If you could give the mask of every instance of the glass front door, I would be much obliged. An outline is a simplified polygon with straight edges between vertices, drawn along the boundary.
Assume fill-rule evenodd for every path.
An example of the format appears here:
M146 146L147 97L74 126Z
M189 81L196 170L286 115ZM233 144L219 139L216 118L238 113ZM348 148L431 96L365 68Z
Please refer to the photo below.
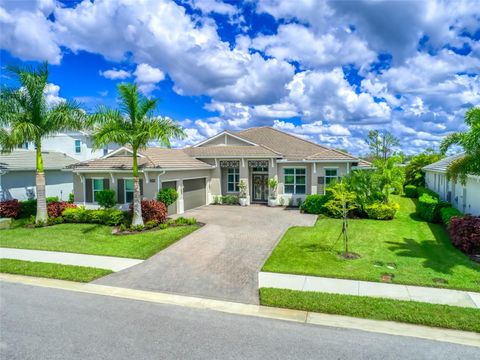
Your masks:
M252 177L252 185L253 183L252 190L253 194L252 195L252 200L255 201L267 201L268 197L268 175L266 174L253 174Z

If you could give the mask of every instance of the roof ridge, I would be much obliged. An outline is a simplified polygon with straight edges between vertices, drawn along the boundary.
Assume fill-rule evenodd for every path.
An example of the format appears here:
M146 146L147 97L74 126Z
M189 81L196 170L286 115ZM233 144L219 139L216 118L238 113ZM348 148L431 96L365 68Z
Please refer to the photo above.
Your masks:
M310 144L314 145L323 149L329 150L332 151L345 155L349 156L355 159L359 159L357 158L352 155L335 149L321 145L312 141L307 140L303 138L293 135L283 131L270 126L261 126L259 127L252 127L245 130L243 131L260 128L268 128L275 131L286 135ZM316 154L309 155L312 156L317 154L319 153L314 153Z

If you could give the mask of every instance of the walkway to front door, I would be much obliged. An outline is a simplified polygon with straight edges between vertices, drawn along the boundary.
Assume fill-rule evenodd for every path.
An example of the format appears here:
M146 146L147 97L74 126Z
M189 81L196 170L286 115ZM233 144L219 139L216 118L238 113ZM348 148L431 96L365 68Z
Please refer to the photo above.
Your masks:
M138 265L95 281L101 284L148 290L161 291L190 295L224 299L240 302L258 303L258 273L274 247L287 229L293 225L312 226L317 216L300 213L296 210L286 210L280 207L272 208L262 205L254 205L246 207L210 205L188 211L183 216L195 218L206 225L168 248L162 251Z

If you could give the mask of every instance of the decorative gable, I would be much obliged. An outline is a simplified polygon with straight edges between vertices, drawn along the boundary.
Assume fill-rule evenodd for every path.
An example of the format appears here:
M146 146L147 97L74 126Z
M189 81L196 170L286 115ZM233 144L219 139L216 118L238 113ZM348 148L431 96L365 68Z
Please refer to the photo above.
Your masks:
M195 147L202 147L223 146L253 146L258 145L250 141L237 136L227 131L218 134L194 146Z

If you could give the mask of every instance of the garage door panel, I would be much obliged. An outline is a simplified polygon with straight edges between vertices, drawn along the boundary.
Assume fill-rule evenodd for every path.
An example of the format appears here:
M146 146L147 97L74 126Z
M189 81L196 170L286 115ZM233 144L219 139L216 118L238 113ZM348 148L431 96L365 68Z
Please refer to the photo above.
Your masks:
M184 209L187 210L195 208L206 204L206 183L205 178L196 179L184 180L183 184L184 190L183 199L184 197Z

